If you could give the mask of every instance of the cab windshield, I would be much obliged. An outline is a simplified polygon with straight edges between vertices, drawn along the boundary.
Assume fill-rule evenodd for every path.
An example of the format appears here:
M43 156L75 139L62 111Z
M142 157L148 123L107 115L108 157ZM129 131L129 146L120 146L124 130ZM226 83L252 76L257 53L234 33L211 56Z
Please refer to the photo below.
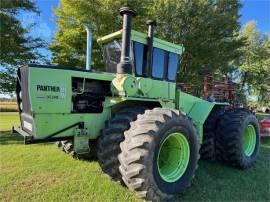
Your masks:
M132 66L133 74L136 76L146 77L150 77L154 79L172 81L173 83L176 79L177 73L179 67L180 55L178 54L154 47L153 52L152 61L153 59L153 65L151 69L151 75L147 75L145 70L146 66L147 49L147 45L145 44L134 41L132 41L131 45L130 54L130 58ZM114 40L109 42L103 46L103 54L106 71L112 73L116 73L117 65L120 61L121 55L122 40Z
M121 40L114 40L114 41L107 43L109 44L104 45L103 53L105 66L106 66L106 72L116 73L116 69L117 65L120 61L121 53L121 47L122 43Z

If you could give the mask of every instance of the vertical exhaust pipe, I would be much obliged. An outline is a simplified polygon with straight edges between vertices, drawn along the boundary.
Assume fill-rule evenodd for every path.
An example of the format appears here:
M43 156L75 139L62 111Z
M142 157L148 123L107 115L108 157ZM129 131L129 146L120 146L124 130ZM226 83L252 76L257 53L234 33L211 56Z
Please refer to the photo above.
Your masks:
M148 28L147 46L147 57L146 68L145 72L146 71L144 75L146 75L148 77L152 77L151 71L152 72L153 51L153 41L154 33L154 29L156 25L156 21L152 20L148 20L146 24L147 24Z
M124 7L120 8L120 15L123 16L123 20L122 37L122 47L120 63L117 64L117 73L120 74L131 74L132 72L132 66L130 57L131 37L131 26L132 16L136 16L136 12L131 9L128 7Z
M86 70L89 71L91 70L91 58L92 42L92 35L91 28L93 27L86 25L85 27L87 34L87 41L86 56Z

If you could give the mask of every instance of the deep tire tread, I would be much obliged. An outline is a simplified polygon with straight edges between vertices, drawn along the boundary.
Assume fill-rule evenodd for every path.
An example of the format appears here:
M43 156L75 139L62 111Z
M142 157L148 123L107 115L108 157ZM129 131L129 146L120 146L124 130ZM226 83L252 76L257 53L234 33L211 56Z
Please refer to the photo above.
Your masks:
M114 180L121 181L122 178L118 168L120 164L119 165L118 155L121 151L120 148L120 144L124 139L124 131L129 130L131 122L137 119L138 114L144 113L145 109L144 107L129 107L121 110L107 123L107 127L103 130L102 135L99 137L97 147L98 153L97 151L98 159L99 163L104 173Z
M137 120L132 123L130 129L125 132L125 140L120 145L121 149L121 153L118 157L120 164L119 170L122 175L123 182L132 190L135 191L138 196L147 200L155 201L174 200L175 195L162 192L153 181L152 177L152 173L146 169L150 159L152 158L154 152L151 150L151 146L158 144L153 140L155 139L154 135L156 135L162 126L166 125L166 121L171 120L176 121L185 119L190 126L196 135L196 130L192 122L189 118L182 114L177 110L166 109L162 108L155 108L152 110L146 110L143 115L139 115ZM197 160L199 159L199 154L198 152ZM199 145L198 141L196 145Z
M215 146L216 147L215 143L216 141L215 140L217 131L217 126L219 121L221 117L224 113L224 108L222 107L216 107L218 108L214 108L211 113L208 117L204 124L203 133L203 141L200 150L201 159L207 160L210 161L214 161L216 158Z
M250 167L255 163L257 155L259 150L259 146L260 142L259 143L258 124L257 119L253 113L245 109L239 108L231 109L225 112L218 126L217 130L218 134L216 140L216 152L217 160L238 168L244 169ZM251 157L246 157L243 152L242 145L242 132L246 126L242 124L245 123L247 119L251 121L250 123L254 125L257 132L257 144L254 153Z

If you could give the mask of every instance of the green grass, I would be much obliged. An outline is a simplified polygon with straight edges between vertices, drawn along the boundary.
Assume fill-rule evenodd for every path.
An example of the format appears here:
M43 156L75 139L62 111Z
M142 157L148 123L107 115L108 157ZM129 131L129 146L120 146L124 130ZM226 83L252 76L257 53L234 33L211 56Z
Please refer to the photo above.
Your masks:
M10 132L0 132L0 201L103 201L139 201L135 195L126 188L108 179L102 172L97 162L94 161L90 162L76 160L58 150L54 144L23 145L23 139L17 135L11 135ZM184 201L270 201L270 183L269 179L270 175L270 139L263 139L260 153L256 165L249 169L245 170L240 170L216 163L209 163L204 161L200 161L198 170L190 188L187 191L180 199ZM2 114L0 119L9 119L11 126L6 125L7 128L12 126L13 124L10 114ZM17 115L13 114L14 119Z
M18 113L16 112L0 112L0 131L10 131L13 126L18 126L19 124L19 120Z

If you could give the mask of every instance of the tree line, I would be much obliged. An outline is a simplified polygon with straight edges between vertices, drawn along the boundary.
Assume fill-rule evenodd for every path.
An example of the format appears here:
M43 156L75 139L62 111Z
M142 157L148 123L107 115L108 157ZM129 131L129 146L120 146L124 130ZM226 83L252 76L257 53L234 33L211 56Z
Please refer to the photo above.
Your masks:
M121 29L122 20L118 9L124 5L128 5L136 10L138 15L133 21L133 29L143 32L147 32L146 21L154 18L158 23L156 34L159 38L178 44L183 44L185 51L181 58L181 72L178 79L182 82L191 82L195 84L202 80L202 71L206 69L221 77L226 75L239 82L242 90L246 95L256 95L261 104L270 104L270 79L268 75L270 71L270 36L259 32L255 22L251 21L241 29L240 18L240 10L242 6L239 0L140 0L60 0L58 7L54 11L57 28L54 38L48 48L52 51L52 62L62 66L85 68L86 36L84 25L89 24L96 26L93 32L93 65L96 69L103 70L102 49L96 42L97 38ZM11 92L14 88L14 74L15 68L31 60L36 60L41 57L35 49L44 45L41 40L37 38L25 37L28 30L23 28L16 16L17 12L22 9L27 11L39 13L32 0L21 1L17 0L11 1L6 0L1 3L1 46L0 65L6 68L1 69L0 77L1 92ZM5 52L2 44L9 44ZM15 21L15 26L10 26ZM22 42L16 39L21 38Z

